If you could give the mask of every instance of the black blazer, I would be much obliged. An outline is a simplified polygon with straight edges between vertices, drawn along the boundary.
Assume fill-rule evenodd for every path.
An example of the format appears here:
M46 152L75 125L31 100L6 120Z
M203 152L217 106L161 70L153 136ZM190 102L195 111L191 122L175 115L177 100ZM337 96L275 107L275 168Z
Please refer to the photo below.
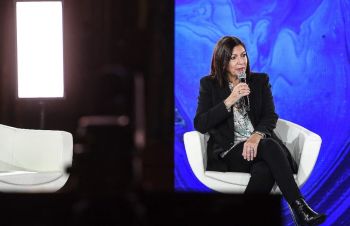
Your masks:
M200 86L197 111L194 120L194 126L196 130L202 133L209 133L210 137L207 147L207 170L222 171L227 171L227 167L220 159L219 154L224 151L229 149L234 144L234 125L232 112L227 111L224 101L230 94L230 90L228 84L224 84L224 87L220 87L217 80L209 76L205 76L200 81ZM252 73L247 78L247 83L250 88L249 101L250 99L250 110L248 114L255 131L259 131L264 133L269 137L277 141L286 153L291 164L292 170L296 173L297 167L288 150L283 144L281 140L274 134L273 130L276 126L278 116L275 112L275 108L271 91L268 75L261 73Z

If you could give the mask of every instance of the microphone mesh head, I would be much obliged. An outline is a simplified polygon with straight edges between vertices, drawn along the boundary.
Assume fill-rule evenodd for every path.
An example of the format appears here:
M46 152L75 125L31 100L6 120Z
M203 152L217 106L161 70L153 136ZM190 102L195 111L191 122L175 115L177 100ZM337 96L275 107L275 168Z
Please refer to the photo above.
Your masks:
M243 72L239 74L238 77L239 80L246 79L246 74L247 73Z

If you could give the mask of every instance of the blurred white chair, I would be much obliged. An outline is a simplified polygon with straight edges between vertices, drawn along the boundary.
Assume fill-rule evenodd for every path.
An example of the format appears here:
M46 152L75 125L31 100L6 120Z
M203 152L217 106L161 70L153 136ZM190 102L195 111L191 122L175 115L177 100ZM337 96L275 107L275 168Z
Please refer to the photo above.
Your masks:
M6 126L0 124L0 192L53 192L58 190L65 184L68 179L69 175L66 171L66 167L71 166L72 162L73 148L73 139L70 133L63 131L42 130L22 129Z
M207 142L209 138L209 134L202 134L196 131L192 131L184 133L184 141L187 157L190 165L194 173L198 180L211 189L223 193L243 193L249 181L250 177L250 173L228 172L206 171L207 159L206 150ZM280 118L274 131L287 147L298 166L298 173L294 175L296 181L299 187L303 185L309 177L313 169L317 159L322 141L320 136L296 124ZM280 192L277 186L275 186L272 192Z

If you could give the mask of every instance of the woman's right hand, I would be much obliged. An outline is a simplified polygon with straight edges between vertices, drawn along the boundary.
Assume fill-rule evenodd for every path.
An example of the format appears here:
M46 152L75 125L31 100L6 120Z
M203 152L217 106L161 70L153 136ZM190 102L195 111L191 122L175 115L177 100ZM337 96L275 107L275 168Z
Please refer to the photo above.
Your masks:
M231 93L225 100L224 102L227 108L228 108L235 104L241 97L246 96L250 94L250 90L248 85L245 83L238 83L234 88Z

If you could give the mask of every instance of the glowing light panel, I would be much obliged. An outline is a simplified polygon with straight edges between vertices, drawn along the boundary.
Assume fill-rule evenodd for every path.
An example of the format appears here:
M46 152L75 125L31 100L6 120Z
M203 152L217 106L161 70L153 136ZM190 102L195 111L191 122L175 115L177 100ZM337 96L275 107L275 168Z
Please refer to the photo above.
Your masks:
M18 98L40 98L63 97L64 93L63 62L63 37L62 14L62 1L41 1L39 2L16 2L17 47L17 63L18 85Z

